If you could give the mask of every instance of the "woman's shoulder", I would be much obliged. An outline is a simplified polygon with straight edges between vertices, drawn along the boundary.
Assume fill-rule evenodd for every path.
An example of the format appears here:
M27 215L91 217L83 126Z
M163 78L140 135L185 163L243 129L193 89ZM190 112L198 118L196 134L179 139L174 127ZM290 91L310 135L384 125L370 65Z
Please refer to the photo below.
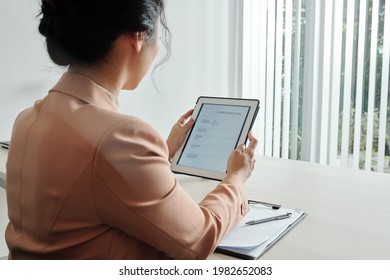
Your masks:
M129 142L133 143L137 142L138 145L147 144L148 145L156 145L161 147L165 149L166 142L158 131L151 125L147 122L140 118L136 116L128 115L119 113L111 114L111 125L107 126L104 134L101 141L108 142L112 141L119 142Z
M137 134L142 133L155 134L156 136L160 136L156 129L150 124L141 118L137 116L129 115L123 113L113 112L108 112L109 116L107 116L107 119L112 119L110 120L111 126L106 128L113 131L124 130L129 132L127 133L132 133Z

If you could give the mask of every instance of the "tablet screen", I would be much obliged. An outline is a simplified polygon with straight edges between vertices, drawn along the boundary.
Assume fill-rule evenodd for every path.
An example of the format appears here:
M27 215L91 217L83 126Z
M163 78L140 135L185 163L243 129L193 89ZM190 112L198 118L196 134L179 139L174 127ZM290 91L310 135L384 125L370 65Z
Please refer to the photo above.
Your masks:
M250 109L250 106L232 105L210 104L204 103L197 116L194 126L181 154L178 161L178 165L220 172L226 172L227 162L231 153L236 147Z

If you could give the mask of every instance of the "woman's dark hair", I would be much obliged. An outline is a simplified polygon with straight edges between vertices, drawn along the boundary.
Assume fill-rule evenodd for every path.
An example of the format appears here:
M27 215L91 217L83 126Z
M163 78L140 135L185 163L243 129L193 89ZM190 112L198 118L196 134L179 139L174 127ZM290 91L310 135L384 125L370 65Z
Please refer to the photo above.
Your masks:
M164 44L167 49L167 54L164 60L168 58L170 50L170 33L167 27L164 10L165 5L164 0L42 0L41 11L42 17L39 26L39 32L46 37L47 47L49 55L53 62L61 66L67 66L76 63L90 66L98 64L104 61L117 38L124 33L145 32L146 41L154 36L157 21L160 20L165 34L164 39Z

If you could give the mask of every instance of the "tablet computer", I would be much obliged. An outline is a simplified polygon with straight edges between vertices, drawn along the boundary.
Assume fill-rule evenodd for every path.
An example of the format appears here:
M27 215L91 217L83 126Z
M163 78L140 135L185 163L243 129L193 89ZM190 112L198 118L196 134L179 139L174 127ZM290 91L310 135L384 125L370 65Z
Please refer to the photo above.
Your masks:
M227 162L231 153L238 145L246 143L248 134L251 129L257 114L259 106L259 101L254 99L223 98L215 97L208 97L200 96L197 101L192 116L195 121L191 130L189 131L183 144L178 150L172 160L171 165L172 172L218 180L222 180L226 176Z

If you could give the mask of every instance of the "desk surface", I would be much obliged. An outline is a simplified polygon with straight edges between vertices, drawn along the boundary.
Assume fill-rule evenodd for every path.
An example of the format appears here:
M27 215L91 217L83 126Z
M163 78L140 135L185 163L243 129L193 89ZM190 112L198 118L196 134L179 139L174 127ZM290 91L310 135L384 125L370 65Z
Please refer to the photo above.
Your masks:
M263 255L261 259L390 259L390 175L386 174L313 164L309 163L258 156L256 160L256 168L246 185L247 198L282 204L286 207L303 209L309 214L304 220ZM211 190L216 186L217 182L200 178L181 175L176 175L182 186L198 203ZM0 149L0 176L5 176L5 164L7 153L5 149ZM232 258L215 252L209 259L227 259Z
M308 213L307 217L260 258L263 259L390 259L390 174L385 174L314 164L310 163L264 157L257 157L255 171L246 184L247 198L281 204L286 207L303 209ZM205 194L215 186L216 182L188 176L178 176L180 183L198 203ZM225 259L230 258L220 254L213 254L209 259Z

